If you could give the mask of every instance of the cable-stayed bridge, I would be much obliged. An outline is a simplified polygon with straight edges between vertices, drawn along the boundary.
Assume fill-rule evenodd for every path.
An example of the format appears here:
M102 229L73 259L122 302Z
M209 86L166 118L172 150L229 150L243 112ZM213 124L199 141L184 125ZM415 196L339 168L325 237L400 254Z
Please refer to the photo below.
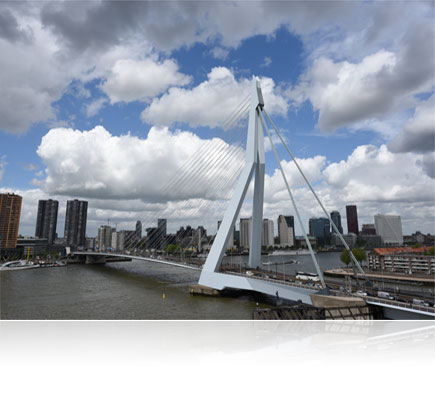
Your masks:
M201 228L185 237L175 237L175 242L184 243L179 251L179 258L190 253L196 244L200 251L203 245L210 248L204 264L200 266L192 264L187 258L183 262L159 256L152 258L150 250L173 244L170 237L166 232L166 219L159 219L158 226L147 231L147 240L131 235L128 247L130 249L128 257L182 268L200 271L198 284L218 290L229 288L255 291L289 300L312 304L311 295L317 293L332 294L327 287L301 218L294 196L278 155L271 131L275 134L293 161L295 166L345 248L349 251L354 268L365 277L365 273L319 198L266 110L259 81L253 79L250 95L241 103L223 125L226 128L237 122L248 113L248 126L247 133L224 140L213 138L197 149L194 154L167 183L163 184L158 196L170 199L163 205L156 200L148 214L148 221L156 215L163 216L178 216L179 220L194 220L201 217L200 209L214 215L223 215L221 223L213 242L203 244ZM295 214L320 281L315 285L305 285L277 276L255 273L262 268L261 254L265 173L265 152L264 147L265 137L268 139L286 188ZM248 263L243 272L224 268L222 263L237 221L245 201L253 180L253 198L248 207L251 211L251 221L249 235L249 250ZM399 302L388 302L370 296L366 302L383 308L385 317L409 319L433 318L435 314L431 308L409 307ZM125 253L101 252L76 252L75 254L89 257L120 256L125 257Z

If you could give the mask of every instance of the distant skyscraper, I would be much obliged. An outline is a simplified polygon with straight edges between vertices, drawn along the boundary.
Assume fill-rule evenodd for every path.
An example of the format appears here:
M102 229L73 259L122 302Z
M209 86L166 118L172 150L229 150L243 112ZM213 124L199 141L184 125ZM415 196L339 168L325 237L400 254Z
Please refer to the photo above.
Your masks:
M167 220L165 219L158 219L157 224L157 225L160 235L165 236L167 233Z
M388 244L403 245L403 237L402 228L401 217L396 215L382 215L378 214L374 216L375 227L377 235L381 236L382 241L384 244Z
M67 246L85 246L86 234L87 213L88 201L80 201L76 199L74 200L68 200L67 203L64 234L65 240Z
M294 227L294 216L286 216L280 215L278 218L278 230L279 242L281 247L290 247L294 246L295 242Z
M35 237L48 239L48 244L53 244L56 237L56 232L58 212L58 201L50 199L48 200L39 200L38 207L37 219L35 233Z
M330 215L331 219L336 226L340 233L343 234L343 230L341 222L341 216L339 212L337 211L332 211ZM331 224L331 233L335 233L332 226Z
M268 246L266 247L273 246L274 244L274 230L273 221L268 219L263 219L262 238L262 246Z
M0 248L15 248L17 244L17 240L19 227L20 218L22 201L22 197L18 195L6 193L8 194L0 194Z
M315 237L317 241L320 245L331 244L331 238L330 223L329 219L325 218L311 218L309 221L309 235Z
M355 205L347 205L346 208L346 215L347 221L348 233L353 233L357 235L359 234L358 225L357 206Z
M250 245L251 222L253 220L250 218L241 218L240 221L240 247L242 247L245 249L249 249Z
M141 238L142 236L142 225L141 221L138 220L136 223L136 236L137 238Z

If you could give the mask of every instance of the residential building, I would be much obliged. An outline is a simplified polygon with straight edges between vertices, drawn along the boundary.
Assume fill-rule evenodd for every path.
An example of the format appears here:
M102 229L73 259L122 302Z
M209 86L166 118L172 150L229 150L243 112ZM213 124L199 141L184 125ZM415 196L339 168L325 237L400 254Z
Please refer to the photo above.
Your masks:
M56 237L56 233L58 212L58 208L59 204L57 200L48 199L50 200L39 200L35 233L35 237L40 238L46 238L49 245L53 244Z
M328 218L310 218L309 223L309 235L315 237L318 245L327 245L331 244L331 237L330 222Z
M273 246L274 244L274 229L273 220L265 219L263 219L262 234L262 246L268 246L266 247Z
M13 193L11 194L7 193L5 194L0 194L0 248L16 248L19 228L22 201L22 197Z
M378 270L382 270L390 272L399 272L407 274L421 273L426 274L435 273L435 256L424 255L424 253L429 250L429 247L423 246L417 248L407 247L375 248L368 256L368 265L370 269Z
M401 217L397 215L384 215L378 214L374 216L376 232L382 239L383 244L392 245L403 245L403 235L402 230Z
M116 230L110 226L104 225L99 227L98 232L98 246L100 251L106 251L110 249L112 249L112 234L117 231ZM116 236L115 239L116 241Z
M339 212L340 211L332 211L330 215L332 221L335 225L340 233L343 234L343 230L341 222L341 216ZM331 224L331 233L335 233L334 229L333 228Z
M251 228L252 222L252 218L240 218L240 247L243 247L244 249L248 249L250 248Z
M347 205L346 208L346 215L347 221L348 233L353 233L357 235L359 234L358 224L357 207L356 205Z
M67 246L84 246L86 239L86 232L87 214L88 202L75 199L76 200L68 200L66 209L65 224L64 234L65 242Z
M288 216L280 215L277 220L278 224L278 229L279 245L282 247L293 247L295 244L294 220L294 216Z

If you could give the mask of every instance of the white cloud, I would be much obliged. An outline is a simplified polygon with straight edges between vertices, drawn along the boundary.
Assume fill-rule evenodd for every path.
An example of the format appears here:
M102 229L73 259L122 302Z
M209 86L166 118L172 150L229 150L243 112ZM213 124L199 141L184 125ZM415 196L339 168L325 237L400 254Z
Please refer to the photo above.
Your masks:
M155 98L147 108L142 112L141 116L144 121L151 124L169 125L177 121L188 123L191 127L202 126L215 127L223 123L226 119L250 93L251 87L251 79L236 80L233 73L225 67L214 67L208 75L208 79L192 89L171 88L168 93L159 98ZM277 95L274 81L270 78L260 78L266 108L270 114L286 115L287 111L287 102L282 96Z
M87 117L91 117L97 115L99 112L104 106L108 101L107 98L102 97L97 99L86 105L86 113Z
M169 59L160 62L149 59L141 60L125 59L121 59L116 61L108 74L106 79L100 87L109 97L112 104L118 102L128 102L149 99L162 93L172 86L184 86L190 82L191 77L179 72L177 63L173 60Z
M310 100L315 111L319 111L319 126L321 130L326 131L334 130L340 127L354 123L373 116L381 116L391 110L395 100L385 89L382 84L387 75L392 73L397 63L397 58L392 52L381 51L375 54L366 57L358 64L353 64L345 61L336 63L329 59L323 58L318 59L304 77L302 83L291 96L297 101Z
M264 59L262 66L265 67L269 67L272 63L272 59L270 57L266 56Z
M228 57L229 53L229 50L218 46L213 48L210 51L210 53L214 58L224 60Z
M391 114L403 111L411 107L415 107L414 95L432 91L435 84L434 77L435 64L434 43L435 34L433 24L424 18L419 20L420 24L418 29L410 24L402 31L394 44L389 43L388 50L383 49L372 52L355 61L335 61L331 55L322 55L315 58L311 66L306 73L302 76L298 85L288 93L290 98L298 105L308 99L312 103L314 110L319 112L318 124L322 131L333 131L342 127L352 127L364 125L369 121L372 127L376 127L374 120L385 122ZM344 59L351 57L347 54Z
M424 156L420 155L391 153L384 144L379 147L367 145L357 147L347 159L339 162L327 164L325 158L320 156L311 159L299 160L301 167L312 183L316 181L315 190L328 211L339 210L345 219L345 204L357 204L360 223L373 223L373 217L376 213L395 214L401 215L405 232L410 233L419 230L426 232L433 232L433 219L428 217L435 214L435 195L433 189L433 179L421 173L420 163L424 162ZM286 188L278 170L276 170L272 177L266 176L265 203L265 217L274 218L283 213L294 214ZM305 224L308 229L308 219L312 216L322 216L322 211L311 194L298 175L293 164L284 162L286 174ZM300 231L296 222L296 230Z
M142 139L128 135L122 136L113 136L100 125L89 131L83 131L61 128L51 130L43 137L37 152L46 166L46 176L44 180L34 182L47 192L53 194L80 196L97 199L141 199L148 202L159 201L163 198L168 199L179 199L196 197L212 199L219 195L218 190L225 192L228 187L217 188L216 180L224 183L234 175L240 170L244 152L238 147L230 146L220 139L203 140L192 133L177 131L173 133L167 128L151 128L146 139ZM181 179L185 169L192 170L194 178L190 185ZM167 192L164 185L176 174L180 178L174 186ZM185 165L186 160L195 159L195 168L191 165ZM219 161L228 156L227 165L220 165ZM215 162L215 167L209 167Z
M0 158L0 181L2 180L7 163L6 160L6 155L2 155Z
M391 141L388 146L391 151L398 152L412 152L423 153L435 151L435 98L433 94L429 99L421 103L416 107L414 115L410 120L405 123L400 134Z

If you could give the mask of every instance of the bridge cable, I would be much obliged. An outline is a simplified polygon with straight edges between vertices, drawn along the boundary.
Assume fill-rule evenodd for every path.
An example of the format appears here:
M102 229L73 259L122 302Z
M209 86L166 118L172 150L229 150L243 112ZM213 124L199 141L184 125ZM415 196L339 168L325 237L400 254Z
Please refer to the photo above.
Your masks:
M323 288L327 288L324 280L323 275L318 264L312 248L308 237L305 230L301 217L297 208L296 204L286 177L280 161L274 144L272 138L261 111L259 113L261 120L262 124L266 131L276 159L279 167L288 192L299 223L302 231L311 256L316 269L322 283Z
M281 136L278 130L273 122L265 110L263 110L266 116L273 127L280 140L287 151L291 157L295 164L305 181L315 198L330 222L332 227L335 232L339 237L344 246L349 253L353 261L365 278L365 273L362 268L360 264L355 257L346 242L328 213L308 180L299 165L296 159Z

